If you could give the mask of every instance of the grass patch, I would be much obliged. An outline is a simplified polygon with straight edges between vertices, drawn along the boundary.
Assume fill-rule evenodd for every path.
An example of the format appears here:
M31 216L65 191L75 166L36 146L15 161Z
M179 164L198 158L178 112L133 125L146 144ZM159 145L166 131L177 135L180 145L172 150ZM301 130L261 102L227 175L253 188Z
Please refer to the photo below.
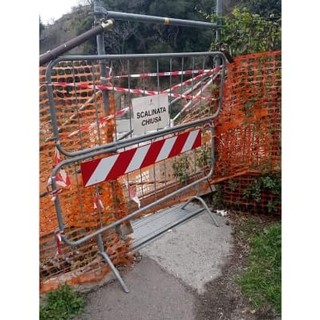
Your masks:
M73 318L73 316L77 315L83 312L85 306L85 302L84 297L80 294L76 292L68 285L64 284L58 289L47 294L46 298L44 303L40 305L40 320L68 320Z
M250 243L250 251L248 261L248 266L245 272L238 277L237 281L240 286L242 291L248 296L253 305L253 307L258 309L270 305L279 315L281 312L281 225L277 223L264 228L260 234L252 236Z

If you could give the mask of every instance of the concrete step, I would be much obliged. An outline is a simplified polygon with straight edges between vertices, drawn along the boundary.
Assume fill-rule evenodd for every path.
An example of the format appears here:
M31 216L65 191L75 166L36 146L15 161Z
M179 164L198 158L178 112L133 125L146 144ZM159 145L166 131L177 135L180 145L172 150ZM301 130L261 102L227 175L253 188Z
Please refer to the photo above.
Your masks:
M133 249L136 251L140 249L152 241L153 241L159 237L164 233L174 227L185 222L203 212L205 209L204 207L196 203L190 202L183 210L182 207L184 204L165 209L153 214L143 218L137 219L139 220L132 221L133 234Z

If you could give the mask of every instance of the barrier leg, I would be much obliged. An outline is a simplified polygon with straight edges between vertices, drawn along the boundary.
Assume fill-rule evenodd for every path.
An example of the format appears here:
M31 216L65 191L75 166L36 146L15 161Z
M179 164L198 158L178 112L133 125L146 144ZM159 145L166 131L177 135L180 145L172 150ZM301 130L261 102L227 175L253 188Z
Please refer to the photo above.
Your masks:
M184 209L189 203L195 199L201 202L205 209L208 213L211 218L216 226L219 227L219 223L217 221L214 217L212 213L205 202L202 198L198 196L195 196L193 197L186 202L181 208Z
M113 273L119 282L125 293L129 293L130 292L122 278L119 272L114 265L111 260L107 253L105 252L101 235L100 233L97 237L97 241L100 255L102 256L111 269Z

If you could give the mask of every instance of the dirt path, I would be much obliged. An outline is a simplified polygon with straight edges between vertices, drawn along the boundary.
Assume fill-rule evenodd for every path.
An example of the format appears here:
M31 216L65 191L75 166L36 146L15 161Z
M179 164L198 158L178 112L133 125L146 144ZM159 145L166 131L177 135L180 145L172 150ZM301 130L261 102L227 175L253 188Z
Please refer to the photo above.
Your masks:
M240 227L245 221L249 219L253 221L257 228L262 228L272 223L280 220L279 216L256 215L232 212L228 215L233 231L233 250L228 263L224 265L222 275L218 278L206 284L206 292L197 300L196 305L197 315L195 320L278 320L282 318L275 315L271 310L267 308L258 312L251 307L248 299L241 293L240 289L235 280L236 276L243 271L246 266L249 249L249 245Z

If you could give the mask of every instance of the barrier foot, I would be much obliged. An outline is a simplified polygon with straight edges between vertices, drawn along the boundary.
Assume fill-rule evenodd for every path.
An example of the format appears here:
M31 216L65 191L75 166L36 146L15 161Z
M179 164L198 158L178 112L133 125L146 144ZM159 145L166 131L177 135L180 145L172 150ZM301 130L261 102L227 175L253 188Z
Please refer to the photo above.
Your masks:
M101 255L105 260L110 267L113 273L119 282L125 293L129 293L130 292L122 278L119 272L116 268L112 262L110 258L107 254L106 252L99 252Z
M216 226L219 227L219 223L217 221L214 217L212 213L205 202L202 198L198 196L195 196L193 197L186 202L181 208L184 209L189 203L195 199L201 202L207 212L213 221Z

